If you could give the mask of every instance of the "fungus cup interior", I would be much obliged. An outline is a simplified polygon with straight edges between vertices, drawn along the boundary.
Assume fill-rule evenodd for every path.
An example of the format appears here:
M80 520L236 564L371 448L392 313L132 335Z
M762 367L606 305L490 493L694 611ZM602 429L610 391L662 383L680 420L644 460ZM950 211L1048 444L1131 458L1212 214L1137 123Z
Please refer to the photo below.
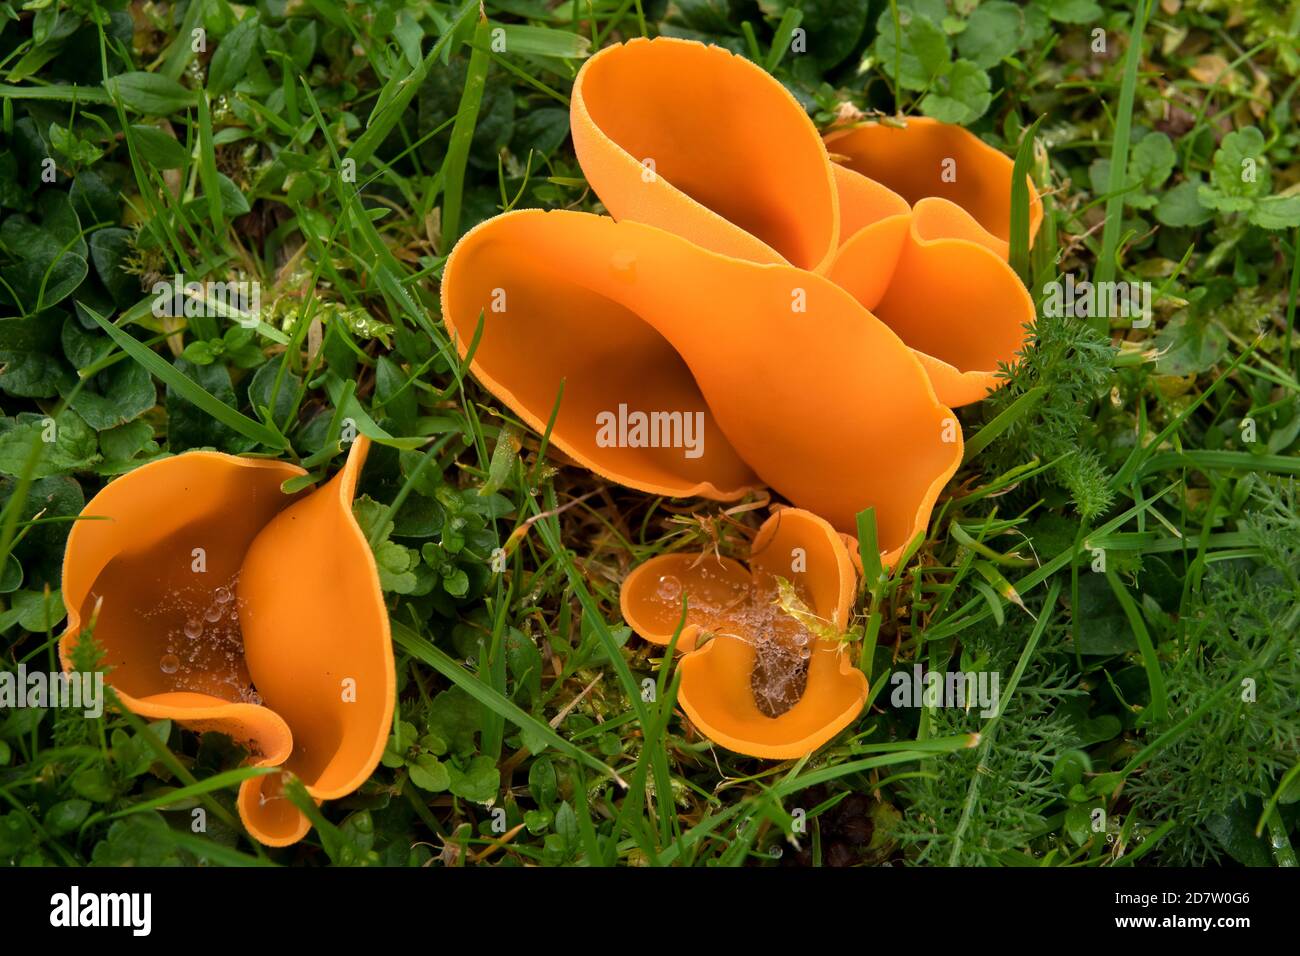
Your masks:
M625 579L620 595L624 618L643 638L662 645L669 644L686 607L686 617L676 648L684 654L679 702L707 736L734 751L755 756L780 758L802 755L834 736L856 716L865 700L866 680L842 651L838 636L845 626L856 578L842 539L828 523L808 512L790 508L780 510L762 526L752 545L749 570L734 560L713 555L663 555L641 565Z
M783 598L790 607L807 607L807 589L760 568L749 571L732 560L709 555L669 555L638 568L634 574L649 575L644 585L632 576L625 591L624 617L637 622L637 631L663 638L662 643L669 643L680 619L684 598L687 607L685 623L676 648L686 653L713 640L733 640L750 646L753 656L741 670L749 674L749 690L760 713L772 719L792 708L805 692L814 634L781 606Z
M551 247L562 241L560 234L548 237L536 228L545 217L514 219L515 230L481 226L459 242L448 268L456 280L443 282L444 315L465 355L480 315L484 324L474 355L475 373L537 431L546 432L552 411L563 394L549 436L560 449L595 472L646 491L680 496L703 494L722 499L737 497L759 482L722 434L687 363L657 329L605 287L610 276L617 287L636 285L638 264L634 252L597 247L587 262L578 254L562 264L551 255L539 255L535 241ZM682 441L654 445L607 441L598 423L612 416L617 426L621 408L629 415L675 414L667 428ZM702 452L693 458L685 452L688 436ZM565 223L559 216L549 223L559 231Z
M84 623L104 652L109 682L127 708L151 719L171 718L194 730L221 730L249 748L253 764L283 767L298 776L317 801L346 794L361 784L379 760L392 716L394 676L387 617L371 552L350 510L368 441L358 437L341 472L316 490L286 496L279 486L304 472L294 465L195 451L145 465L112 482L87 505L68 540L63 575L70 620L59 647L65 669L70 669ZM265 844L286 845L304 836L310 821L283 795L280 775L247 779L240 789L239 810L251 833Z
M613 216L670 229L713 251L761 262L786 262L805 269L816 270L833 254L838 228L838 213L827 154L813 124L788 91L757 65L720 47L663 37L607 47L584 65L573 92L573 133L575 148L587 179Z
M928 117L909 117L904 126L869 123L828 134L824 140L831 155L850 169L891 189L913 207L927 197L940 197L964 209L993 240L1005 260L1010 228L1012 160L961 126L941 123ZM1030 181L1030 237L1031 243L1042 218L1042 202Z

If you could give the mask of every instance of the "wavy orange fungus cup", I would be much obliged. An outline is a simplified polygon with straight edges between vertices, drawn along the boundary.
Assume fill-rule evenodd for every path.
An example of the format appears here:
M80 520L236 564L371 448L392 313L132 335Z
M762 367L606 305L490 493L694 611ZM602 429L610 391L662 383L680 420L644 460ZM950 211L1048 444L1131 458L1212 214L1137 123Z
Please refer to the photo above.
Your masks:
M571 129L577 155L590 185L615 219L643 222L675 233L708 250L761 263L785 263L831 277L915 350L943 403L954 407L976 401L998 385L998 363L1014 364L1035 316L1032 300L1007 262L1012 161L964 129L925 118L908 118L905 129L871 123L822 138L801 106L780 83L755 64L720 47L663 37L606 47L587 62L576 79L571 104ZM1029 182L1031 238L1042 217L1041 200Z
M74 649L84 628L104 651L109 683L124 706L145 718L174 720L195 731L219 730L247 746L253 766L281 767L299 777L316 802L341 797L357 789L378 765L394 709L395 681L389 622L372 553L350 507L369 442L358 436L339 474L314 490L286 496L280 485L306 472L287 463L196 450L147 464L114 480L86 505L67 542L62 579L69 624L58 645L64 669L72 670ZM311 826L307 817L284 795L282 774L244 780L238 796L238 812L250 834L265 845L284 846L300 840Z
M637 567L624 581L619 598L625 620L643 639L666 646L682 623L676 649L683 654L678 701L698 729L710 739L736 753L778 760L803 756L830 740L855 719L867 698L868 680L852 663L839 636L845 630L856 584L855 570L841 535L824 520L802 509L780 509L757 531L747 565L711 554L658 556Z
M922 368L898 337L828 279L787 265L764 266L710 252L654 227L575 212L527 210L490 220L468 233L451 255L443 288L444 317L464 355L483 321L472 365L477 378L534 429L544 432L565 383L549 440L579 463L610 480L651 493L731 500L763 484L847 531L862 508L875 505L882 547L892 556L924 529L938 495L961 461L962 440L951 410L939 403ZM698 458L680 443L605 442L600 420L634 413L678 415L700 437ZM790 310L795 298L805 311Z

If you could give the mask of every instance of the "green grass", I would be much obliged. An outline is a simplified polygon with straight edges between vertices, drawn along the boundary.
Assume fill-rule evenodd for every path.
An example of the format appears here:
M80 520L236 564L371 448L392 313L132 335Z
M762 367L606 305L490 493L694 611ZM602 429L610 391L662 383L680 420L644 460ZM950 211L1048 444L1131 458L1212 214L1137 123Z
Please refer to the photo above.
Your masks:
M889 3L772 2L364 3L269 4L254 30L253 8L206 0L176 7L56 2L34 10L0 1L0 667L56 668L63 542L82 505L111 478L160 456L200 447L293 460L319 479L338 467L345 418L376 441L355 510L378 559L393 626L400 696L389 754L357 794L310 811L315 827L301 846L269 851L241 833L232 797L249 770L230 741L113 710L98 720L55 709L0 711L0 862L19 864L572 865L1295 865L1300 808L1300 552L1300 400L1294 322L1300 273L1300 138L1295 129L1300 13L1269 2ZM843 735L803 761L738 758L698 736L679 709L673 657L631 635L618 613L618 582L653 554L715 546L739 558L764 512L640 495L547 457L548 436L530 433L474 381L442 331L437 286L447 252L471 226L509 207L598 209L567 140L567 94L584 56L608 42L661 33L720 43L771 70L823 126L850 110L931 114L969 127L1031 174L1045 198L1045 225L1028 248L1026 191L1014 190L1012 260L1038 302L1058 276L1151 282L1153 323L1040 317L1033 341L999 393L960 412L967 454L922 537L892 571L873 566L874 515L859 518L867 574L847 639L873 690L869 710ZM225 317L154 317L149 288L179 272L189 279L260 281L264 322L246 331ZM893 704L890 677L914 666L998 672L1003 693L996 715ZM489 40L498 24L513 38L502 53ZM57 420L58 441L41 441L46 418Z

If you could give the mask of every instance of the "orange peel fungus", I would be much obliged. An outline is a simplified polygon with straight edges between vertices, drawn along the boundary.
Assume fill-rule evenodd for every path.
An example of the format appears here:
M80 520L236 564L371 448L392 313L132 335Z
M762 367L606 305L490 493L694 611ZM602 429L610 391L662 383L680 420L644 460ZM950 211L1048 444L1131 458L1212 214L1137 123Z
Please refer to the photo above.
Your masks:
M762 263L785 263L831 277L915 350L943 403L954 407L976 401L998 385L997 363L1014 364L1034 315L1033 301L1007 262L1013 161L963 128L924 118L908 118L905 128L871 123L821 136L801 106L777 80L756 64L721 47L664 37L609 46L588 60L576 79L571 102L571 129L576 153L588 181L613 218L657 225L714 252ZM1029 182L1031 238L1042 217L1042 202Z
M533 428L544 432L564 380L564 390L549 440L582 465L613 481L655 494L732 500L764 484L844 530L853 529L857 512L875 505L881 545L892 557L925 527L938 495L961 461L962 441L951 411L939 402L922 368L899 338L831 281L785 264L760 265L714 253L655 227L575 212L526 210L489 220L466 235L451 255L443 288L444 317L465 355L481 314L484 325L472 363L476 377ZM792 312L789 304L796 296L807 311Z
M794 504L755 541L757 555L782 521L817 539L854 530L856 514L874 508L882 561L890 566L926 527L939 494L963 458L961 432L951 408L978 400L1000 384L998 367L1015 364L1034 318L1033 301L1008 262L1012 161L962 128L911 118L904 128L868 123L822 136L790 92L757 65L720 47L664 37L609 46L583 64L571 97L571 137L586 178L610 215L532 210L506 212L471 229L450 253L442 280L443 320L477 379L568 458L617 483L655 494L734 500L767 485ZM623 587L623 615L641 636L665 643L663 625L680 607L652 609L660 576L686 580L699 601L682 636L682 707L710 738L742 753L773 757L805 754L851 722L865 700L865 681L832 638L819 634L791 708L767 714L751 675L764 672L798 614L772 614L767 566L671 555L636 569ZM715 591L747 609L739 620L706 621ZM815 599L812 618L843 627L848 605ZM1030 237L1042 218L1042 203L1030 183ZM839 538L835 568L853 563ZM696 649L700 629L716 636Z
M284 495L281 484L306 473L296 465L205 451L188 452L144 465L111 482L85 506L68 539L62 576L69 623L58 645L64 670L72 670L74 650L84 627L104 651L109 683L124 707L148 719L172 719L194 731L219 730L248 747L253 766L281 767L299 777L316 802L348 795L365 781L380 760L393 716L395 679L388 618L372 553L350 507L369 442L359 435L338 475L310 492ZM302 839L311 822L283 793L283 774L245 779L236 804L248 832L265 845L284 846Z

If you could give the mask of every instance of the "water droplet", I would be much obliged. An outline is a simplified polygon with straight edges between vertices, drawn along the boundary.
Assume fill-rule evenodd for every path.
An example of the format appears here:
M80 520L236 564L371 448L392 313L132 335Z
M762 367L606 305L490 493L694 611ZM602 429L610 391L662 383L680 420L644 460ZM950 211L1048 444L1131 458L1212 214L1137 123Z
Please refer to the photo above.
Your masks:
M636 281L636 253L630 250L621 250L614 253L611 259L611 265L616 275L625 282Z
M214 593L214 598L218 604L228 604L233 598L231 591L225 587L218 587Z
M166 654L161 658L159 663L160 669L164 674L173 674L177 672L180 666L179 658L173 654Z
M204 615L205 620L211 623L219 622L223 614L222 606L214 604L207 609Z
M675 601L680 598L682 591L682 585L678 578L672 575L662 575L659 579L657 591L657 596L664 601Z
M186 637L194 641L203 635L203 631L202 623L196 618L189 618L184 625L183 630Z

